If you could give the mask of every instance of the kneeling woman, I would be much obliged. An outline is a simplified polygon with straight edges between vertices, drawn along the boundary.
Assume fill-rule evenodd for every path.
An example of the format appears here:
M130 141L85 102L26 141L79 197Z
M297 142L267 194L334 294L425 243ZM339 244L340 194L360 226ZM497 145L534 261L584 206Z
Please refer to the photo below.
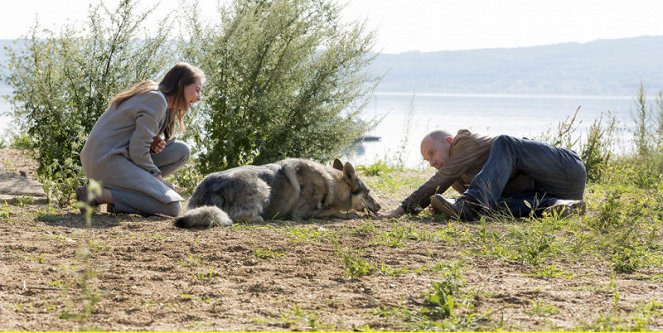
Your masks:
M137 213L147 215L162 214L172 216L180 215L182 197L176 192L177 188L163 178L184 165L189 160L190 148L186 143L174 140L171 136L184 130L183 119L190 106L201 99L201 89L204 82L204 75L201 70L187 63L178 63L168 71L158 85L152 81L144 81L113 97L108 108L99 118L92 129L80 155L83 169L86 177L101 182L103 187L101 195L94 199L88 200L87 188L79 187L76 192L78 200L94 207L107 202L109 211L119 213Z

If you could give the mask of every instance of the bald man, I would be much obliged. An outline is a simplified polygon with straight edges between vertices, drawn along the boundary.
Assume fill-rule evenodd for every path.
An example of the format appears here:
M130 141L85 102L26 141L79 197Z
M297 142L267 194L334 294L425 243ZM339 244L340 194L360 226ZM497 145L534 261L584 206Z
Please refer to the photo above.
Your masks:
M398 217L406 213L416 214L431 204L434 212L449 218L456 218L467 221L477 219L480 215L503 213L516 217L539 216L546 212L564 215L584 212L583 198L586 179L585 167L577 153L567 149L555 147L547 143L504 135L493 137L480 136L467 130L461 130L454 136L445 131L438 130L430 133L424 137L421 143L421 155L430 165L438 170L436 174L404 200L400 206L386 213L378 214L382 217ZM454 201L441 196L450 186L463 195Z

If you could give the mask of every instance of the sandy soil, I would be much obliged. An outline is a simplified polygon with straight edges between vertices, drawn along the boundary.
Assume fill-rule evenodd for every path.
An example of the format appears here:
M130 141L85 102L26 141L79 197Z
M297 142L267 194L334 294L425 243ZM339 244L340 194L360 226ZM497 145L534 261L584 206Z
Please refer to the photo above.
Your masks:
M168 218L98 213L93 218L92 227L86 228L84 220L74 208L57 209L42 205L5 206L0 226L0 329L24 331L96 329L101 330L242 330L397 330L434 329L419 326L425 294L431 290L431 282L445 280L445 270L432 269L435 265L460 263L464 287L464 304L458 304L457 317L469 320L469 326L456 326L464 330L535 330L582 329L583 323L596 323L612 307L620 317L627 318L644 304L653 300L663 301L661 267L636 274L614 275L607 264L588 258L587 262L554 262L557 267L573 276L542 279L529 276L531 267L518 263L478 256L444 238L404 237L401 247L391 247L380 242L377 236L386 231L411 230L420 235L444 235L461 239L464 235L477 232L480 226L469 224L449 224L416 217L383 221L361 220L339 221L279 222L193 231L175 229ZM383 264L391 269L408 268L411 272L394 276L378 271L360 278L349 278L339 253L352 253L379 268ZM13 165L30 166L29 175L34 176L34 164L12 151ZM652 330L663 330L663 316L653 315L647 327ZM378 192L387 207L395 205L397 196ZM535 304L549 306L550 311L533 311ZM491 226L491 230L499 233L500 226Z

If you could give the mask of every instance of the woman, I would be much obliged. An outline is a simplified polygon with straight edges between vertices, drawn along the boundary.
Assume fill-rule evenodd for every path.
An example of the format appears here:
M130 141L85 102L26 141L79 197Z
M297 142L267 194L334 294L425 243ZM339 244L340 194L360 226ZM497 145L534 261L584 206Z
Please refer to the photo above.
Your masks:
M137 213L147 215L162 214L172 216L178 216L181 209L180 202L184 199L175 191L179 189L162 178L172 173L187 162L190 154L190 148L186 143L172 139L173 135L184 131L183 117L194 102L201 101L201 89L205 79L201 70L187 63L178 63L167 72L159 84L149 80L141 82L129 89L118 94L111 99L108 109L102 114L93 127L81 153L81 160L84 173L89 178L100 182L103 187L101 195L88 201L87 187L79 187L76 191L77 200L93 207L104 203L108 204L108 210L117 213Z

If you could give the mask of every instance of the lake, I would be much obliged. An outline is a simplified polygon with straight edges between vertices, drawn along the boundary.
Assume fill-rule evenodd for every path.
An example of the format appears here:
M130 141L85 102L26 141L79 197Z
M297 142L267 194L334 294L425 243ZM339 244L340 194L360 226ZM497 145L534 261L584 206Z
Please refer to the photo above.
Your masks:
M549 129L556 133L557 124L573 114L577 108L581 107L577 117L578 129L575 135L585 135L589 127L601 114L610 111L614 113L618 121L620 146L616 147L617 152L626 153L632 148L634 122L631 117L635 107L634 96L581 96L525 95L466 94L421 94L401 93L375 93L363 114L363 119L382 118L382 121L368 134L381 138L376 142L363 142L348 159L355 164L372 164L379 160L394 163L400 161L409 167L418 167L425 166L419 152L419 142L426 133L436 129L445 129L453 133L460 129L466 128L481 134L489 135L508 134L521 137L539 138ZM11 128L10 119L3 113L9 109L9 105L4 99L0 99L0 137L5 137ZM10 94L10 89L0 85L0 95Z
M628 153L632 146L634 122L632 116L635 105L634 96L584 96L528 95L467 94L436 94L376 93L362 116L366 119L383 117L383 119L368 135L380 137L379 142L363 142L358 152L349 159L358 164L371 164L379 160L395 163L400 159L406 166L415 167L426 165L421 159L419 145L421 138L430 131L443 128L454 134L460 129L464 128L485 135L508 134L521 137L540 138L549 129L556 134L558 123L573 115L580 105L576 121L577 126L576 135L585 135L595 119L608 111L613 112L618 122L618 134L620 145L614 149L620 153Z

